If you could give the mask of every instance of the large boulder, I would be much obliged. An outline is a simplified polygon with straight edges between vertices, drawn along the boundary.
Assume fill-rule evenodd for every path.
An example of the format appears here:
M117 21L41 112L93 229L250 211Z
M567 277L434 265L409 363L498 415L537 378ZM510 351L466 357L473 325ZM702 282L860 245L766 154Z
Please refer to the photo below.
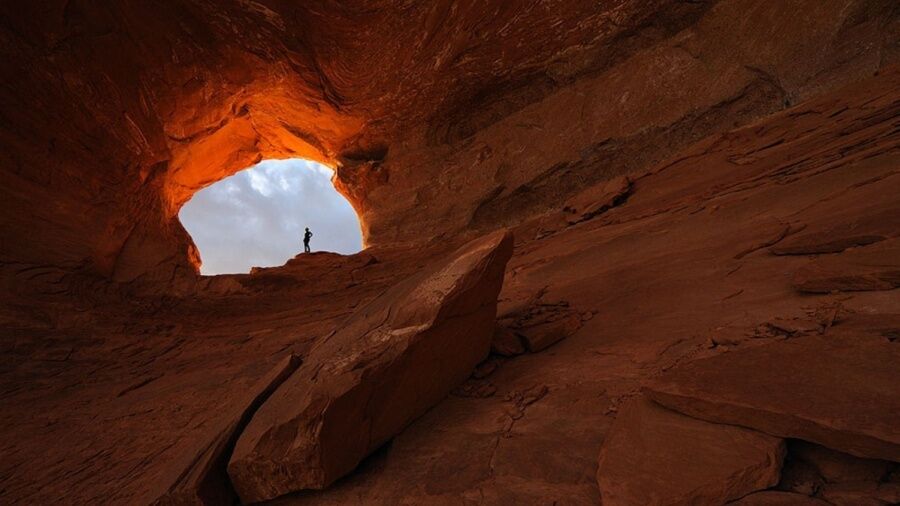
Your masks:
M303 365L262 406L239 439L227 470L234 486L243 502L256 502L303 489L322 489L356 467L359 462L462 383L488 354L495 325L497 297L502 284L505 266L512 254L513 240L508 232L497 232L468 244L448 258L397 285L356 312L342 327L315 345Z
M900 407L900 347L886 339L874 338L816 337L798 338L735 351L696 361L670 371L647 386L644 391L658 403L691 416L715 422L733 424L751 428L776 436L806 440L859 457L900 461L900 425L896 422Z
M775 485L778 481L785 450L783 440L747 429L698 420L664 408L641 397L629 402L619 413L601 449L597 477L604 506L630 506L698 504L721 504Z

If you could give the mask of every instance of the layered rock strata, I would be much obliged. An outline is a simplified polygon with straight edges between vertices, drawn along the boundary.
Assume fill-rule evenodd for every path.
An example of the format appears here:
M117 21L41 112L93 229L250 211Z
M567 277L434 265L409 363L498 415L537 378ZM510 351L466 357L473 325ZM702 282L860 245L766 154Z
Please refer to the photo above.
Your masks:
M697 361L669 372L645 388L647 395L664 406L701 419L747 427L777 436L801 439L861 457L900 461L900 428L894 415L900 411L900 389L895 388L900 380L900 351L894 343L878 338L843 338L829 337L803 337L737 351Z

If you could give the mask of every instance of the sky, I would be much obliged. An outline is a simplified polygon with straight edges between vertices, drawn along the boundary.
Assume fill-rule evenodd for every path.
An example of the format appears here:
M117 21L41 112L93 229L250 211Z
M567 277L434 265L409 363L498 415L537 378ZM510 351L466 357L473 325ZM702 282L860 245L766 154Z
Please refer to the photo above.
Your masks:
M300 159L267 160L220 181L198 192L180 210L179 217L199 250L202 261L201 274L208 275L230 273L246 273L254 266L264 267L281 265L303 250L302 239L304 227L309 227L312 233L311 251L331 251L348 255L360 251L362 246L361 233L357 215L350 204L335 189L330 181L332 169L314 162Z

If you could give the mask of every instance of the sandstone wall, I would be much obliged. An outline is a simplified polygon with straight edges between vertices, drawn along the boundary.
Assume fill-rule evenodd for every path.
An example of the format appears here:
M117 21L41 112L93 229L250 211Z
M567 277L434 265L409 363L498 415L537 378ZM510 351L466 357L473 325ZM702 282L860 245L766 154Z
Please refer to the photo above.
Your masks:
M336 185L359 211L367 243L375 245L426 239L467 229L491 229L552 208L580 188L614 175L637 170L710 133L735 126L850 81L859 80L898 59L898 10L894 1L850 0L771 2L764 0L571 2L471 4L373 1L351 7L332 2L166 0L162 3L71 0L0 6L3 87L0 91L0 231L12 240L0 244L0 260L15 270L44 265L94 272L123 281L141 278L166 281L195 276L198 259L189 237L177 221L177 209L197 190L266 157L304 156L337 166Z

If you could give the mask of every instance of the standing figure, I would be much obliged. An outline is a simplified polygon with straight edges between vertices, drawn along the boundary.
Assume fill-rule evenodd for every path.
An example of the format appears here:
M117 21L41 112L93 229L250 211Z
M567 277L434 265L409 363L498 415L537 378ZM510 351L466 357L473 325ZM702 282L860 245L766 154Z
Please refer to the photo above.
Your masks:
M309 229L310 228L306 227L303 239L304 248L304 252L306 253L310 253L310 240L313 234L312 233Z

